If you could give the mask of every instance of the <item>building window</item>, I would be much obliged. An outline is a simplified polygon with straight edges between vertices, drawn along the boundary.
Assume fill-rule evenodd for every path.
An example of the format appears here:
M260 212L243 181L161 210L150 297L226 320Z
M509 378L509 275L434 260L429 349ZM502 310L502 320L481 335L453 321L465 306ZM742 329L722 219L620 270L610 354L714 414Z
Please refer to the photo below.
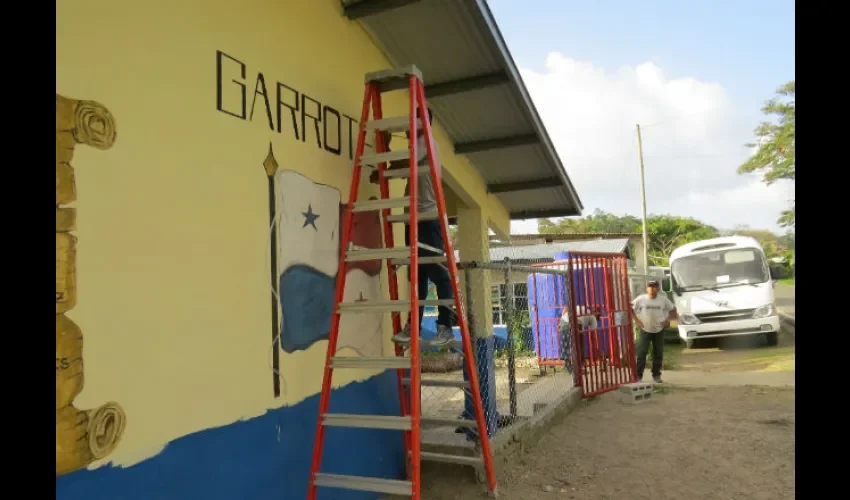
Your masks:
M506 312L507 298L507 289L505 284L499 284L492 287L491 302L493 309L492 319L495 326L505 326L507 322ZM513 283L513 305L514 311L526 310L528 307L527 283Z

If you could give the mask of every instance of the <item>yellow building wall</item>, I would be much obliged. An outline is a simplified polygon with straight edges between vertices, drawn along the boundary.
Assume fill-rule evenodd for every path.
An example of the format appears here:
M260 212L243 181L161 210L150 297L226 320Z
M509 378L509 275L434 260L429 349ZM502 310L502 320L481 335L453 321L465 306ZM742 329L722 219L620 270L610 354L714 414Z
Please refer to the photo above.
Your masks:
M351 168L344 120L342 152L339 156L316 146L316 135L308 118L306 141L295 140L288 109L282 109L281 132L270 129L262 94L256 97L253 118L244 120L217 110L217 51L245 64L244 79L236 62L225 60L222 66L222 107L240 115L240 84L245 85L249 118L258 74L262 73L271 105L273 127L277 129L276 93L280 82L284 96L305 95L357 120L361 111L364 73L389 66L360 26L343 18L338 0L199 0L128 2L109 0L60 0L57 4L57 95L100 102L113 114L118 132L115 144L107 152L78 146L73 157L77 194L77 306L67 314L81 329L84 339L85 384L74 405L91 409L107 401L119 401L128 421L119 446L104 460L127 466L154 455L170 440L200 430L260 415L268 409L296 403L319 391L327 342L320 341L306 351L281 355L282 396L276 399L272 393L268 186L263 164L271 146L281 169L296 170L315 182L339 188L343 202L347 201ZM493 224L506 229L508 215L466 160L453 154L451 144L437 122L436 134L446 172L467 190L462 196L480 202ZM385 117L406 113L405 93L385 95ZM335 379L339 385L371 375L339 373ZM365 184L366 193L377 194L374 186Z

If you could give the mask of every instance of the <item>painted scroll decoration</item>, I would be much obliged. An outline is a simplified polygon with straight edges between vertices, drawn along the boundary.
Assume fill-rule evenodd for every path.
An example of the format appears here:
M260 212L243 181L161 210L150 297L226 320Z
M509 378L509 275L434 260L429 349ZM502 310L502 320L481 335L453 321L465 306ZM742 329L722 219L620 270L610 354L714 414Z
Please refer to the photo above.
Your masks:
M76 200L74 169L71 164L76 144L83 144L102 150L109 149L117 138L114 118L106 108L97 102L71 99L57 94L56 99L56 476L62 475L86 467L94 461L106 457L115 449L123 434L126 422L124 411L117 403L109 402L91 410L80 410L74 406L74 400L82 390L84 381L81 329L65 314L77 304L76 273L76 209L68 206Z

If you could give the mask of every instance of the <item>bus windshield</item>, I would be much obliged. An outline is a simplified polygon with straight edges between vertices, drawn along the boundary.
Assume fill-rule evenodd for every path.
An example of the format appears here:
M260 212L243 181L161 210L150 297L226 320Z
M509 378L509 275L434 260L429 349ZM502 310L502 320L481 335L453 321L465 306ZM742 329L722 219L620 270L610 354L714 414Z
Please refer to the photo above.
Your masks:
M702 289L716 289L720 287L763 283L769 281L770 277L768 267L762 252L754 248L737 248L703 253L679 258L672 263L671 269L677 288L684 291Z

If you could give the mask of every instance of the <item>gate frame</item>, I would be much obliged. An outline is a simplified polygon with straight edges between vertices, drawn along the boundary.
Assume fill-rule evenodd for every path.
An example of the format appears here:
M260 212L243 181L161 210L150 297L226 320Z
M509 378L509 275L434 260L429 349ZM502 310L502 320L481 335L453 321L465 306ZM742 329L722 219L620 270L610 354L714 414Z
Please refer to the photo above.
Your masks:
M537 268L550 268L556 266L566 266L567 305L572 311L570 324L571 348L569 354L572 358L574 384L582 390L582 395L585 399L614 390L622 385L637 382L636 363L633 328L634 320L628 276L628 262L625 253L579 252L569 252L568 259L532 265ZM582 269L590 269L590 283L587 275L583 273L585 284L584 290L585 304L576 304L576 285L574 281L576 264ZM598 320L596 329L579 329L579 306L588 308ZM599 333L608 334L607 355L599 347ZM565 360L545 360L545 365L564 366ZM617 324L618 313L626 313L627 324ZM602 268L602 282L597 284L595 270ZM597 285L603 286L601 302L597 303L599 296L596 290ZM539 345L541 332L539 320L536 316ZM603 316L607 321L607 326L601 326ZM536 310L540 299L535 298ZM617 309L618 302L624 309ZM593 369L599 365L603 370ZM533 293L538 294L536 285Z

